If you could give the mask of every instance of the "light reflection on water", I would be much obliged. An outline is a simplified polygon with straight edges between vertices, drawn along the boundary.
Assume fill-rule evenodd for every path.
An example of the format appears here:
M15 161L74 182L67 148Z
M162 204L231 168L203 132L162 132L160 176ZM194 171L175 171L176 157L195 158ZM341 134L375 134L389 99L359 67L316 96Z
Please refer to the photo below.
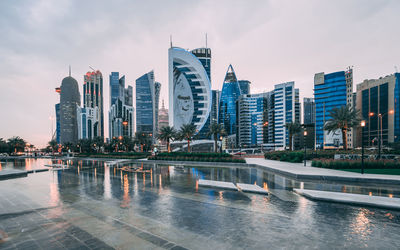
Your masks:
M352 246L374 247L375 237L384 230L400 232L399 212L389 212L385 210L370 209L320 202L314 202L296 195L290 190L297 188L352 192L367 194L371 193L399 197L399 190L370 187L364 187L323 183L299 182L255 168L204 168L171 166L162 166L151 164L126 164L120 165L94 161L59 161L39 160L30 162L31 168L41 168L47 163L70 164L71 168L66 170L42 173L34 176L49 182L49 206L61 205L57 212L61 213L64 204L71 204L93 200L98 200L109 206L131 212L136 215L145 216L164 224L193 231L199 234L214 235L236 244L250 244L246 239L266 240L276 238L275 244L282 244L290 237L305 246L312 246L323 249L324 244L343 244L343 238ZM239 192L218 190L198 186L198 179L219 180L252 184L256 183L273 194L269 196L246 194ZM140 170L124 171L121 167L130 167ZM25 164L17 163L16 168L24 168ZM394 242L400 244L400 240L388 237ZM323 245L314 245L316 241ZM6 163L9 168L11 164Z

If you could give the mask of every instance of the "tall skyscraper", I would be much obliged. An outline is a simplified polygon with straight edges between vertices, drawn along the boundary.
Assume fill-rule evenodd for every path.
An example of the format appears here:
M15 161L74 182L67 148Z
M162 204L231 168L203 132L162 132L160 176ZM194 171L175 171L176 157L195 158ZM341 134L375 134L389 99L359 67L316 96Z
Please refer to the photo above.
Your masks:
M314 124L315 122L315 103L313 98L304 98L303 101L303 106L304 112L303 123L306 124Z
M361 83L357 85L357 90L356 105L357 109L361 111L361 118L366 121L366 125L364 128L364 133L357 137L357 142L358 146L361 146L361 136L364 136L364 144L370 146L378 146L379 141L381 141L381 145L386 145L400 140L400 72L377 79L365 80Z
M219 114L218 118L220 124L223 124L227 135L231 135L236 134L236 116L237 118L236 109L236 102L241 94L240 87L232 65L229 65L224 80L220 98L219 107Z
M219 106L219 102L221 93L221 91L217 90L212 90L212 106L211 115L211 119L210 123L218 123Z
M109 77L110 81L110 99L109 122L109 135L110 139L116 137L124 136L133 137L134 133L134 119L133 96L133 90L132 86L125 87L125 76L119 77L119 72L112 72Z
M304 98L303 101L303 111L304 109L303 116L303 122L307 127L306 126L307 133L306 140L302 143L306 143L307 148L315 148L315 103L313 98Z
M104 127L103 94L103 78L101 73L98 69L97 71L88 72L84 75L83 96L83 108L78 109L78 116L79 138L88 139L92 139L96 137L100 137L104 138Z
M347 105L349 100L352 100L352 90L348 89L352 86L349 79L345 79L351 77L344 71L329 73L331 74L317 73L314 77L314 93L316 118L315 119L315 142L317 148L334 148L343 145L341 133L339 130L330 133L324 130L324 126L327 121L331 119L330 112L333 108ZM351 91L351 97L349 96Z
M71 143L77 143L78 139L78 133L77 110L80 105L80 96L78 84L76 80L69 75L62 80L60 91L60 102L59 106L60 118L60 144Z
M264 115L269 112L267 109L269 100L267 99L271 98L271 92L265 93L246 95L241 95L238 99L237 104L238 110L237 114L238 118L238 131L237 142L240 147L246 147L259 146L265 143L268 139L268 135L264 135L264 133L268 133L268 129L265 128L268 126L268 116Z
M170 113L169 118L169 124L178 130L185 124L194 124L196 127L196 133L200 139L205 138L209 127L212 102L212 97L210 76L211 50L207 48L196 49L191 52L178 47L171 47L169 50L169 109ZM204 51L204 53L198 53L198 50Z
M154 81L154 72L150 71L137 79L136 82L136 121L137 131L142 133L146 133L150 135L155 139L158 132L158 111L159 105L158 103L161 84Z
M241 94L250 94L250 86L251 82L247 80L238 80L239 85L241 92Z
M275 85L274 94L274 100L275 136L275 148L282 149L289 146L289 139L289 135L285 125L288 123L295 122L300 123L300 111L299 94L299 90L295 88L295 82L287 82L285 83Z

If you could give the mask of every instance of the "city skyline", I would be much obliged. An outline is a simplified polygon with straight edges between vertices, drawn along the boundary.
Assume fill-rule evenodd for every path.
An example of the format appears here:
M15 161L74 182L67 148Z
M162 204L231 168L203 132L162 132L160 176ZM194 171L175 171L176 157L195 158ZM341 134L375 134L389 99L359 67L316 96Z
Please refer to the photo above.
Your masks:
M96 5L71 1L53 3L44 1L21 4L4 2L0 4L0 28L5 38L0 43L0 71L4 77L0 83L0 100L1 110L0 137L7 138L18 135L39 147L44 147L51 138L51 123L50 116L55 117L54 106L60 97L53 91L68 74L68 65L72 64L72 75L78 82L79 90L82 94L83 76L89 69L89 65L99 70L106 76L115 70L127 76L126 84L133 86L136 78L153 69L162 85L160 101L164 99L168 108L168 51L171 34L173 46L187 48L205 47L205 34L208 33L208 45L213 53L211 78L213 90L221 90L227 64L232 64L240 78L251 81L251 94L274 90L274 85L282 82L295 81L300 91L300 101L305 97L313 97L313 79L315 73L340 71L349 66L354 66L354 86L366 79L373 79L394 73L400 53L396 48L400 41L400 36L396 34L396 15L400 7L400 3L395 1L379 1L366 3L362 1L343 1L342 4L310 1L298 2L254 2L251 6L244 2L220 2L204 1L197 3L190 3L174 1L166 3L130 3L121 1L111 13L107 5L101 2ZM132 9L136 12L121 20L121 25L114 26L111 21ZM88 8L93 8L100 13L94 20L81 14ZM104 104L109 103L109 88L104 88ZM147 17L139 12L143 9L150 9L155 12ZM104 120L108 120L108 105L105 105ZM106 122L104 134L108 136L108 127ZM234 18L230 18L232 12L237 13ZM106 77L104 87L109 84ZM158 27L161 22L164 26Z

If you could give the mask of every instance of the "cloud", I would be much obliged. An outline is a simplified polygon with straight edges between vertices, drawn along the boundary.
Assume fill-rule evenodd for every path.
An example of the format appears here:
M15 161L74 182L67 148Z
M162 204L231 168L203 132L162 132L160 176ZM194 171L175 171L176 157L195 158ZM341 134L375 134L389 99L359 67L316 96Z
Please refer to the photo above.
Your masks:
M98 69L103 73L105 94L105 115L109 109L108 75L115 70L126 76L127 83L133 86L136 78L153 69L157 80L162 83L161 98L168 102L168 57L169 38L172 34L174 45L192 49L205 46L205 33L208 33L208 44L212 50L212 79L213 89L220 89L228 65L232 63L239 78L252 81L252 90L272 90L275 83L295 80L302 96L312 96L313 77L316 72L331 72L343 70L348 66L354 65L355 84L366 78L373 78L392 73L395 65L400 66L400 57L398 28L400 1L212 1L185 1L181 0L165 1L68 1L33 0L29 1L0 1L0 73L3 77L0 81L0 118L0 137L19 135L34 144L44 146L50 138L51 125L48 117L54 114L54 104L58 102L58 94L53 91L68 73L68 65L72 65L72 74L82 87L84 73L89 70L89 65Z

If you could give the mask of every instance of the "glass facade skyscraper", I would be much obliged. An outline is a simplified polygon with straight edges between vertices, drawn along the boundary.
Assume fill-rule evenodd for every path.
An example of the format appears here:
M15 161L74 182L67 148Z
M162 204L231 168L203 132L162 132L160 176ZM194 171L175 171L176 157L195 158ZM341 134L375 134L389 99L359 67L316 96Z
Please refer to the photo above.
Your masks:
M241 92L241 94L250 94L250 86L251 82L247 80L238 80L239 85Z
M109 122L109 137L110 139L119 137L124 136L133 137L134 133L134 121L133 94L133 90L132 86L125 87L125 76L119 77L119 72L112 72L109 77L110 89L110 99Z
M333 109L347 104L347 87L345 71L330 73L331 74L317 73L314 77L314 89L315 111L315 138L316 148L327 148L338 147L343 144L340 130L329 133L324 130L324 126L327 121L331 119L330 112Z
M220 124L223 124L227 135L231 135L236 134L236 116L237 118L236 109L236 102L241 94L240 87L232 65L229 65L224 80L220 98L219 105L219 114L218 118Z
M400 98L399 87L399 80L400 76L399 72L394 74L377 79L365 80L361 83L357 85L357 102L356 106L361 112L362 119L367 123L364 129L364 134L359 133L359 135L364 137L364 144L370 146L377 146L379 141L381 141L382 145L387 145L400 139L400 115L399 102ZM361 137L357 144L361 146Z
M286 124L294 122L300 123L300 111L299 94L299 90L295 88L295 82L288 82L284 83L275 85L274 94L274 102L275 136L275 144L275 148L282 149L289 146L289 138L288 132L286 128Z
M151 71L138 78L136 81L136 121L137 131L143 133L147 133L155 138L158 131L158 106L159 96L161 84L154 81L154 73L155 72Z
M79 135L79 139L92 139L95 137L100 137L104 138L104 123L103 100L103 78L101 72L97 70L98 71L88 72L84 75L83 94L83 108L78 109L78 119Z
M211 84L210 77L211 50L207 48L196 49L191 52L178 47L171 47L169 51L169 109L170 113L169 117L171 126L178 130L185 124L194 124L196 127L196 134L200 140L205 138L209 127L212 102Z
M76 80L70 76L63 78L60 90L60 137L60 144L71 143L77 143L78 139L78 130L77 111L80 105L80 96L78 84Z

